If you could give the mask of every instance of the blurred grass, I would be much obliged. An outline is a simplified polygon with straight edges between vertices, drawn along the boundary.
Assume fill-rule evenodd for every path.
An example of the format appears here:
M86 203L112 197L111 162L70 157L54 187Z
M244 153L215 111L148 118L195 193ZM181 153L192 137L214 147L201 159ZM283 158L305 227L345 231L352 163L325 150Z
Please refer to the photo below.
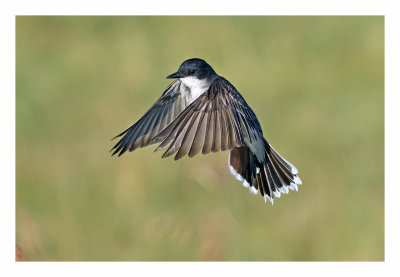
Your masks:
M253 261L384 260L384 17L16 17L16 238L27 260L247 260ZM154 147L139 150L119 158L111 158L108 152L115 142L110 139L135 121L160 95L169 83L164 77L175 71L183 60L193 57L205 58L219 74L229 79L244 96L258 116L266 137L273 146L299 169L303 184L297 193L292 192L275 201L274 207L265 203L260 196L253 196L236 181L227 168L227 152L174 161L160 158L160 153L153 153Z

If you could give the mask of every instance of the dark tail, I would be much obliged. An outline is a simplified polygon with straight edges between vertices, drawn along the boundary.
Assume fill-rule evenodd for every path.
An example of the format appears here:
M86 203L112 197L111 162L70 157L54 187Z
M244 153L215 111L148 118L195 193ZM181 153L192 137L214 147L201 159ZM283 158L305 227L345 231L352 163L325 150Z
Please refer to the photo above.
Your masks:
M248 187L251 193L257 194L259 190L265 201L269 200L272 204L275 197L279 198L281 193L287 194L290 189L298 191L297 185L303 184L298 176L298 170L275 151L264 138L265 152L265 158L263 162L259 161L256 156L252 153L248 147L243 147L235 148L230 151L229 164L231 172L237 179L243 183L243 186Z

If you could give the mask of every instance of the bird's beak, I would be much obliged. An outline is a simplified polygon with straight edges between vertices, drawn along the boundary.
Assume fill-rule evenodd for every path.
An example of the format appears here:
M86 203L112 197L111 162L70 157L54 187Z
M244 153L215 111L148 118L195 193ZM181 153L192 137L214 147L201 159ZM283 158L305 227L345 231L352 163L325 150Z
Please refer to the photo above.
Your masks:
M174 73L166 77L168 79L179 78L183 77L179 72L175 72L177 73Z

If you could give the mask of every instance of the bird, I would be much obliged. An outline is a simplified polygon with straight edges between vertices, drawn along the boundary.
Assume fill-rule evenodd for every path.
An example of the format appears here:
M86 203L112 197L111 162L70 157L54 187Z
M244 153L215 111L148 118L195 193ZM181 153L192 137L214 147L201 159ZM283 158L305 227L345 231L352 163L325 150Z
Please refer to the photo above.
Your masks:
M229 151L228 165L231 173L253 194L260 193L265 202L269 201L273 204L274 199L280 197L281 193L286 194L291 190L298 191L298 185L302 184L297 168L281 156L264 138L262 129L256 115L236 88L225 78L217 74L214 70L205 60L198 58L191 58L183 62L176 73L168 75L166 79L175 79L166 89L159 98L138 121L114 138L122 137L110 151L114 155L120 156L127 151L131 152L137 149L151 145L159 144L155 151L166 149L161 158L168 157L175 154L174 160L178 160L185 156L193 157L200 153L205 154L223 151Z

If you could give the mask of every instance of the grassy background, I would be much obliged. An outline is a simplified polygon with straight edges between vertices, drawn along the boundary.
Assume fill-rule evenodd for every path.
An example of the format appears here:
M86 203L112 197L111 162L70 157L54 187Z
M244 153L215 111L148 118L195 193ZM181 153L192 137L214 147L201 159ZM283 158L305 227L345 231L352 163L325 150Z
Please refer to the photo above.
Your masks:
M16 17L16 239L28 260L247 260L253 261L384 260L384 17ZM153 153L154 146L136 151L120 158L110 157L108 150L117 142L109 139L135 122L160 95L170 82L164 77L176 70L182 61L192 57L205 58L219 74L229 79L244 96L258 116L266 137L273 146L299 169L303 184L297 193L292 192L276 200L274 205L265 204L261 197L252 195L228 172L226 152L182 160L160 159L161 152Z

